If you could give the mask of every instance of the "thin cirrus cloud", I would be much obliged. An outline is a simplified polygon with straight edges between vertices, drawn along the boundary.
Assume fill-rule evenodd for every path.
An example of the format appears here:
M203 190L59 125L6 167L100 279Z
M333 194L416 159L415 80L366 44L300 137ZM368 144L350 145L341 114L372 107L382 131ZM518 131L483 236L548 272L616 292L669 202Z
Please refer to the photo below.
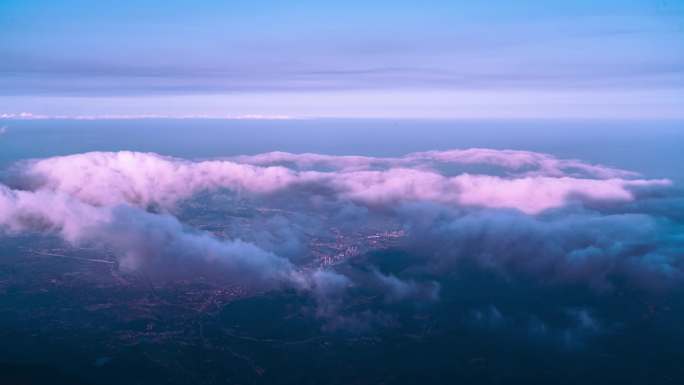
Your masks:
M183 1L166 4L122 2L115 12L77 0L70 0L57 6L5 0L0 6L0 24L4 29L0 45L0 103L8 114L27 111L46 116L214 116L254 114L323 117L459 118L464 117L543 117L682 118L678 108L682 93L681 7L673 3L655 4L650 1L556 4L527 1L513 7L502 1L488 9L468 2L438 1L422 7L409 2L283 4L270 1L241 4L210 2L201 6Z

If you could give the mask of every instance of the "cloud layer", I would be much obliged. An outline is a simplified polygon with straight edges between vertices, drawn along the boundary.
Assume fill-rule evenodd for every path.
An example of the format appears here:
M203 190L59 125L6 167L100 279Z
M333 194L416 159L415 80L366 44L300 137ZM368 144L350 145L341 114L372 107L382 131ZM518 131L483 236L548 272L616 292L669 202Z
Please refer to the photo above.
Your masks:
M390 206L401 202L426 201L453 205L516 209L529 214L537 214L545 210L561 207L573 201L632 201L634 187L656 187L670 185L668 180L633 179L633 172L571 160L560 160L545 154L517 151L502 151L483 149L472 150L416 153L400 158L341 157L312 154L269 153L250 157L239 157L232 160L215 160L194 162L147 153L124 152L112 153L89 153L31 161L20 166L16 176L19 184L34 190L60 192L94 205L112 205L125 203L142 207L153 205L168 209L202 191L224 189L252 195L284 194L304 190L310 195L346 200L366 206ZM438 166L445 165L470 166L476 164L499 167L504 175L487 175L464 173L452 176L440 171Z
M418 152L399 157L340 156L278 152L213 160L191 161L151 153L123 152L96 152L19 162L7 171L0 187L0 228L8 232L36 232L57 235L73 245L98 245L116 254L122 271L141 271L160 279L200 276L239 283L259 290L287 287L311 291L319 304L318 316L334 319L349 289L379 291L387 303L403 301L431 302L439 299L441 283L465 262L511 277L529 278L545 283L586 285L597 290L609 290L622 281L646 289L668 287L682 280L682 222L670 209L682 203L681 195L669 180L646 178L630 171L530 151L476 149ZM397 233L393 247L418 257L409 264L393 271L383 271L373 262L340 269L324 265L353 258L374 249L374 237ZM222 235L190 226L198 212L184 208L189 202L203 210L235 210L250 206L253 214L239 217L222 214L226 222ZM317 254L308 248L347 237L357 243L326 259L301 258L302 253ZM342 323L356 322L347 316Z
M64 194L41 191L16 191L0 185L0 226L11 232L40 232L59 235L66 241L74 245L96 245L116 253L119 257L119 267L125 271L143 271L154 277L211 276L222 281L228 280L249 286L266 287L275 287L285 282L297 280L293 266L288 260L261 249L254 245L237 240L223 242L207 233L186 228L173 215L153 214L128 205L108 206L94 206L80 201Z

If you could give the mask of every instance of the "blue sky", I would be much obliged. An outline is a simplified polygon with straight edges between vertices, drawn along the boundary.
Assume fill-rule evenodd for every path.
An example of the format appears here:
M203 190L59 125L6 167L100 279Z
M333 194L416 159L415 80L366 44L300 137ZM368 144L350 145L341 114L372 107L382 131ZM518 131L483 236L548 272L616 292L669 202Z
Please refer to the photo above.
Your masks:
M682 118L684 107L684 1L659 0L591 1L373 1L168 1L2 0L0 10L0 114L30 113L49 116L243 116L442 118L567 118Z

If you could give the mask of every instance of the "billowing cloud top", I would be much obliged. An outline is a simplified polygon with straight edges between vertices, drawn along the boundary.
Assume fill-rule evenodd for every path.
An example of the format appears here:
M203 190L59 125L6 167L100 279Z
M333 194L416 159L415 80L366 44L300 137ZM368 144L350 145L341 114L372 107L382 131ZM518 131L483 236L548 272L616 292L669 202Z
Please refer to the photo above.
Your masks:
M368 206L382 206L415 201L426 201L461 206L473 206L516 209L529 214L537 214L545 210L564 206L572 201L629 201L633 199L632 188L669 185L667 180L636 179L633 172L578 161L557 159L549 155L530 152L482 149L414 153L400 158L377 158L357 156L336 156L313 154L293 154L280 152L238 157L231 160L189 161L147 153L124 152L112 153L89 153L31 161L22 164L18 170L18 179L30 189L63 193L93 205L113 205L125 203L142 207L153 205L169 209L179 201L205 190L227 189L248 194L262 195L309 191L335 199L342 199ZM464 173L453 175L439 170L442 165L488 165L500 168L503 174L495 175Z
M476 148L463 150L417 152L399 157L340 156L278 152L213 160L193 161L139 152L96 152L18 162L6 175L4 184L0 184L0 227L10 232L37 231L59 235L72 244L96 244L115 252L122 270L147 270L152 276L171 277L194 273L230 280L261 289L285 286L314 290L317 298L339 296L330 292L365 283L386 293L387 300L410 299L433 300L438 297L440 275L465 257L502 271L545 276L544 281L585 281L598 288L610 287L610 278L617 274L641 282L680 280L681 224L663 206L679 200L669 180L644 178L633 172L535 152ZM387 275L369 266L365 273L346 275L311 265L303 266L290 257L297 249L297 237L321 232L325 226L343 229L358 218L366 222L381 218L406 230L403 247L425 257L421 267L410 271L426 271L436 280L425 283L410 276ZM239 231L225 239L182 223L179 206L203 194L212 196L230 193L251 204L298 212L297 216L252 225L253 242L239 240Z

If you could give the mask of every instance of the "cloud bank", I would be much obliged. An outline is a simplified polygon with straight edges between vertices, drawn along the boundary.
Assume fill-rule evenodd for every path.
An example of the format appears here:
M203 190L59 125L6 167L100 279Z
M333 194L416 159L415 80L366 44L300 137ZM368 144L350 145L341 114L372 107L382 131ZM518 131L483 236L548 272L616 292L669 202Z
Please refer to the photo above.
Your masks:
M473 150L417 153L400 158L341 157L310 154L272 153L226 160L215 160L194 162L147 153L124 152L110 153L90 153L30 161L19 166L15 176L19 187L63 193L92 205L112 205L125 203L142 207L153 205L169 209L179 202L203 191L226 189L249 195L274 195L304 191L309 195L349 201L370 207L389 206L404 202L427 201L453 205L516 209L529 214L537 214L545 210L564 206L573 201L630 201L634 199L634 188L667 186L671 181L660 179L637 179L632 172L570 160L558 160L548 155L527 152L474 149ZM466 173L450 176L436 167L440 164L467 165L480 164L499 167L504 171L504 175L486 175ZM324 166L332 169L322 171L314 166ZM293 164L298 168L287 167Z
M45 191L18 191L0 185L0 226L11 232L39 232L58 235L73 245L96 245L115 252L119 257L119 267L125 271L143 271L153 277L194 276L210 276L222 280L228 280L250 286L265 287L274 287L288 281L295 282L297 278L292 264L287 260L250 244L238 240L230 241L221 241L204 232L194 231L184 226L172 215L154 214L127 205L109 206L93 206L61 193L53 193Z
M667 179L650 179L627 170L534 152L475 148L462 150L417 152L398 157L339 156L277 152L195 162L146 152L96 152L18 162L6 172L0 188L0 228L6 231L56 234L69 243L95 245L114 252L123 271L140 271L162 279L199 276L234 282L260 290L288 287L311 292L320 305L317 314L325 319L337 314L349 290L370 290L379 293L386 303L405 301L430 302L439 300L441 284L466 262L513 278L532 279L545 284L581 284L597 290L609 290L623 283L647 289L660 289L682 282L683 219L671 213L683 203L681 192ZM189 202L203 210L235 210L250 206L253 214L223 218L231 223L222 234L199 229L185 222L195 214L182 208ZM411 263L393 271L382 271L373 260L364 261L363 252L373 251L379 237L397 238L392 247L416 256ZM353 245L335 255L320 260L300 258L299 253L321 254L306 248L322 245L327 236L334 245L337 239L359 239ZM336 268L350 258L355 260L356 267ZM197 203L202 196L216 199Z

